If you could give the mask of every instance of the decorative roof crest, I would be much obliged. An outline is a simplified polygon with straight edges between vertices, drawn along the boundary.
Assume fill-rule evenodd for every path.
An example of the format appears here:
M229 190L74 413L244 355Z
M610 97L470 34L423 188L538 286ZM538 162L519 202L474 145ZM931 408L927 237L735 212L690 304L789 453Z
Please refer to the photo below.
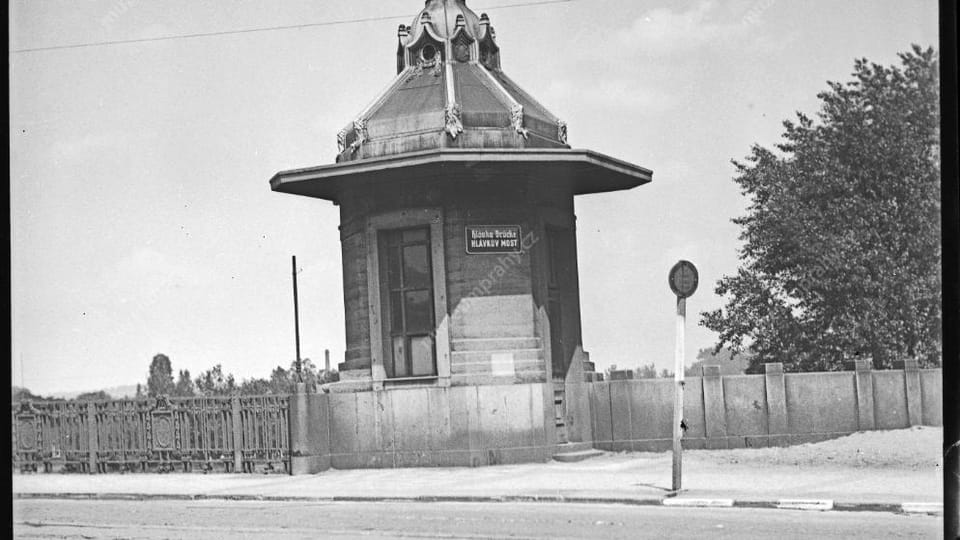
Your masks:
M366 122L364 118L357 118L354 122L355 139L350 146L351 153L356 153L364 142L367 140Z
M529 132L524 126L524 109L522 104L515 104L511 110L511 123L516 132L526 139L528 138Z
M463 132L463 126L461 116L461 106L455 102L445 108L445 129L446 131L452 139L456 139L459 134Z

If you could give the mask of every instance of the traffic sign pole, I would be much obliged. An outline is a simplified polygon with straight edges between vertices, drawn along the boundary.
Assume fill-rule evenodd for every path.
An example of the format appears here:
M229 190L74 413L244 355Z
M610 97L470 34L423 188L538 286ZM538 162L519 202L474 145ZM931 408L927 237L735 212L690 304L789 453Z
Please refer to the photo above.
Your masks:
M685 354L684 341L686 299L678 296L677 301L675 358L675 368L674 377L675 381L673 431L673 456L672 479L672 490L677 493L681 488L682 454L682 447L681 443L682 433L684 381L684 358Z
M675 367L674 374L675 384L674 397L672 487L673 492L679 492L681 488L682 454L682 446L681 441L685 425L683 421L685 352L684 347L684 342L686 299L696 292L699 280L699 274L695 266L688 261L680 260L669 272L669 284L677 299L676 327Z

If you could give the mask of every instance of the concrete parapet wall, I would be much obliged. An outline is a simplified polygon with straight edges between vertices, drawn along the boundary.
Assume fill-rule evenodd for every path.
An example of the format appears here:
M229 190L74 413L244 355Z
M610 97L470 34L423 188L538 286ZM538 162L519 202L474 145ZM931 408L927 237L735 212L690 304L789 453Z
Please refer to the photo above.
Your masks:
M787 434L832 433L851 433L858 430L857 406L853 372L834 372L832 373L800 373L783 375L786 392L787 420Z
M554 427L547 419L552 419L552 391L545 383L486 386L423 387L372 392L329 394L330 406L329 424L331 465L335 468L378 468L424 466L473 466L548 460L553 453Z
M897 429L918 425L941 426L942 383L940 369L922 370L906 365L904 370L872 371L865 364L853 372L784 373L778 364L768 364L766 373L759 375L720 376L715 370L705 369L704 377L687 377L684 392L684 419L688 427L682 443L687 449L775 446L816 442L860 431L876 429ZM594 447L614 451L665 451L671 448L673 379L629 379L587 383Z
M442 466L476 466L549 460L557 444L553 383L528 383L484 386L419 386L347 393L313 394L291 397L292 472L315 472L331 466L339 469ZM815 442L870 429L895 429L918 425L941 425L942 384L940 370L920 370L908 365L904 370L872 371L864 364L849 372L784 374L780 365L770 364L762 375L720 376L716 369L705 369L703 377L687 377L684 390L685 448L699 449L777 446ZM673 379L631 379L581 383L582 373L577 372L567 384L565 424L572 441L593 443L596 448L614 451L665 451L671 449Z

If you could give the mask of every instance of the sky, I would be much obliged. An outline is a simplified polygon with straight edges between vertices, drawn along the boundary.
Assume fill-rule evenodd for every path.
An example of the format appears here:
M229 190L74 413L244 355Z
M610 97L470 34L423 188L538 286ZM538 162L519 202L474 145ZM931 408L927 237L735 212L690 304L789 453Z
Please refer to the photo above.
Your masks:
M329 202L271 192L267 181L276 171L333 163L337 133L395 77L396 26L410 23L423 5L419 0L163 0L11 0L10 11L11 379L37 393L72 392L145 382L150 361L159 352L170 357L174 370L187 369L194 375L217 364L240 379L263 376L295 359L290 256L297 255L302 355L320 365L327 349L333 364L344 361L344 322L338 208ZM717 336L699 325L699 313L724 305L714 291L718 279L737 270L738 229L730 220L744 213L746 202L734 184L731 160L746 157L752 145L773 146L796 111L815 114L828 81L849 81L856 57L891 65L911 44L938 45L936 2L915 0L743 0L713 1L583 0L519 6L532 0L468 0L472 10L488 13L495 27L504 71L569 126L570 143L653 169L653 183L629 191L576 198L583 344L600 371L609 366L673 368L675 303L666 275L677 259L689 259L700 269L700 289L687 303L686 364L694 362L698 349L714 346ZM357 20L364 22L53 50L30 50L44 47Z

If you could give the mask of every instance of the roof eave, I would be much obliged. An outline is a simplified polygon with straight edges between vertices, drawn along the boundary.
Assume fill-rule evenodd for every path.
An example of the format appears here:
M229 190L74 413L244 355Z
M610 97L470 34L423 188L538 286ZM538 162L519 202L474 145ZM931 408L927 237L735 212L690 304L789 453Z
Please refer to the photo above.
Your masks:
M346 184L399 180L411 176L411 169L415 169L418 176L440 176L441 171L457 176L456 172L465 172L467 166L481 164L484 172L493 173L503 168L514 169L535 166L537 170L531 176L542 176L549 181L550 171L558 172L572 180L574 194L599 193L629 189L648 183L653 179L651 170L593 151L579 149L437 149L426 151L277 172L269 181L273 191L317 198L338 202L340 192Z

